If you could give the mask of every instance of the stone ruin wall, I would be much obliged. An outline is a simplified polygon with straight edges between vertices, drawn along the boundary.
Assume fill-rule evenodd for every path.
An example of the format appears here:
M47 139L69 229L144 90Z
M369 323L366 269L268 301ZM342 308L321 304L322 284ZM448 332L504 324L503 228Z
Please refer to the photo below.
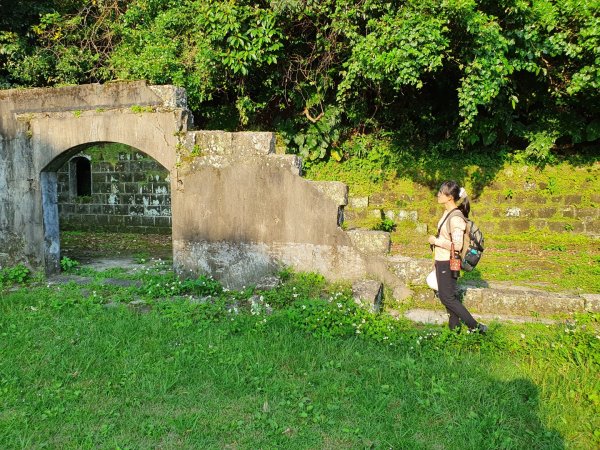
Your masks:
M97 144L118 143L138 149L168 169L171 188L173 258L175 271L184 276L212 275L232 289L251 284L284 266L303 271L318 271L331 280L355 280L367 277L376 278L393 286L403 284L387 267L384 257L390 249L389 233L357 230L347 233L342 229L343 209L347 202L347 186L336 182L312 182L301 177L301 162L296 156L274 154L274 133L230 133L218 131L190 131L191 117L186 105L185 91L172 86L151 86L142 81L41 89L0 91L0 249L0 265L24 262L33 268L52 273L60 271L59 194L59 170L74 156ZM81 207L84 213L93 216L91 204ZM117 199L104 191L107 203ZM134 204L121 211L130 213ZM119 205L130 202L126 197Z

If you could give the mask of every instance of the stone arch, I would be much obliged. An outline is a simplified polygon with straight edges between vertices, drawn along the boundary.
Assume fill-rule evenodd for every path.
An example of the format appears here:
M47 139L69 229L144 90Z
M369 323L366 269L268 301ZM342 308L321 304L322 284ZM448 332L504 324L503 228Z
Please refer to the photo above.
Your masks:
M71 157L92 143L117 142L128 145L150 156L172 174L175 169L178 146L182 135L186 132L190 115L187 109L184 90L171 86L149 86L144 82L133 82L22 90L0 90L0 250L0 265L24 262L35 268L45 268L48 274L59 270L58 214L56 204L56 171ZM175 192L171 180L171 193Z

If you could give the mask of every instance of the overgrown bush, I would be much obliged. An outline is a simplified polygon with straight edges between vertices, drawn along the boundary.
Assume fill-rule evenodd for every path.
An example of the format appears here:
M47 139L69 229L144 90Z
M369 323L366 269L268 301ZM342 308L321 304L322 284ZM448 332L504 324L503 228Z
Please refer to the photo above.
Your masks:
M311 2L285 1L279 2L221 1L119 0L70 2L46 0L27 8L20 3L1 9L0 20L0 87L45 86L140 78L158 84L167 83L185 87L198 123L220 128L279 129L290 152L301 153L308 161L345 158L345 141L354 136L383 131L398 131L404 144L415 143L433 148L502 153L508 148L521 150L524 157L539 164L551 162L557 153L597 146L600 137L599 106L600 67L598 63L599 3L571 0L516 3L508 0L475 2L430 0L389 1L384 0Z

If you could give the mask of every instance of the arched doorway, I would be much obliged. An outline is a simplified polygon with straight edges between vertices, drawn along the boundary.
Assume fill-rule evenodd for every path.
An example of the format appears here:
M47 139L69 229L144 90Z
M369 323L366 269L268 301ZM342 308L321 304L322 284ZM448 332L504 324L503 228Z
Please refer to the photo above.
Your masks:
M62 257L84 263L90 263L104 257L118 261L149 258L171 259L172 255L171 230L172 224L170 174L166 168L142 151L124 144L109 142L98 142L82 145L68 150L53 161L42 174L44 219L44 225L47 253L58 270Z

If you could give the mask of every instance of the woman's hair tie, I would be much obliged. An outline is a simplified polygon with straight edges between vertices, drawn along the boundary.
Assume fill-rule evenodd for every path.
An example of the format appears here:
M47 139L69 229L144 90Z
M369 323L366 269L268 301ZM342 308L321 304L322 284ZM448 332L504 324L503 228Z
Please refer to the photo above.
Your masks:
M467 197L467 193L463 186L461 187L459 191L459 198L461 198L463 199Z

